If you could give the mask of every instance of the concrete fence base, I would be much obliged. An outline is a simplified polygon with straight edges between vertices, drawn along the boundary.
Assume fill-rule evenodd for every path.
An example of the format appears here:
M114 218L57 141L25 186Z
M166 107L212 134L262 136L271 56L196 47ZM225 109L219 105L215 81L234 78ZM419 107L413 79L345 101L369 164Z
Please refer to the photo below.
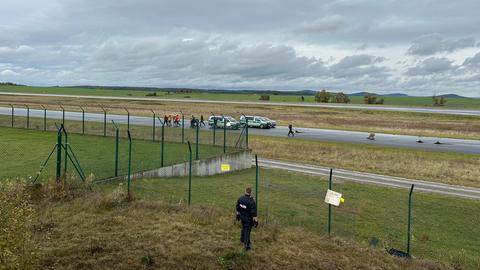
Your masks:
M252 164L252 158L253 158L251 150L244 150L236 152L225 154L215 157L199 160L194 160L192 163L192 176L208 176L230 172L251 168ZM188 161L182 163L160 168L155 169L132 174L130 179L164 178L162 177L177 177L188 176L189 172L189 165Z

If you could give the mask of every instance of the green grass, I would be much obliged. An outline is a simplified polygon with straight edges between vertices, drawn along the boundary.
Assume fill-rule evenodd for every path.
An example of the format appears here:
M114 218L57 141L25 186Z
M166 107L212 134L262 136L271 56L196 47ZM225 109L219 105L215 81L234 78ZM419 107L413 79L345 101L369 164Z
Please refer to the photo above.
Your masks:
M433 102L431 97L404 97L388 96L384 97L385 101L385 105L411 106L412 107L433 107ZM480 109L480 98L446 98L447 102L443 107L447 108L465 109L467 108L476 109ZM351 104L363 104L363 97L351 97Z
M118 96L145 97L148 93L152 93L153 91L116 90L104 89L75 88L67 87L41 87L19 86L7 86L1 85L0 91L7 92L34 93L57 94L85 95L104 96ZM216 101L221 100L244 101L259 101L260 95L256 94L244 94L204 93L170 93L158 91L156 97L160 98L183 99L197 99L212 100ZM384 97L385 101L385 105L407 106L420 107L432 107L433 103L431 97ZM447 98L445 108L456 108L463 109L467 108L476 109L480 109L480 98ZM270 102L301 102L301 97L293 95L270 95ZM363 104L363 97L351 97L351 104ZM314 96L305 96L305 103L314 103Z
M411 253L418 258L427 258L450 263L461 261L473 269L480 264L478 256L480 231L478 210L480 206L479 201L436 195L419 192L414 192L413 203L412 234L413 232ZM390 247L406 250L406 225L408 190L382 187L334 180L333 189L343 194L346 202L339 207L333 207L332 233L337 236L368 244L373 237L380 239L379 248ZM266 222L266 219L277 219L285 226L300 227L319 234L326 234L327 206L323 201L328 182L321 178L278 170L260 169L259 204L260 222ZM246 186L255 187L255 170L244 171L210 177L194 177L192 183L192 201L194 205L211 205L222 208L233 215L235 202ZM136 199L165 201L172 203L185 203L187 196L187 178L171 178L169 179L137 180L132 183L133 194ZM110 190L119 184L111 183L96 186L102 192Z
M373 145L347 143L327 142L317 140L281 137L254 136L249 137L249 146L261 157L330 167L358 171L430 181L454 185L459 185L475 187L480 187L480 155L463 153L433 151L403 148L388 147Z
M0 163L2 167L0 171L0 178L35 178L36 174L56 143L56 132L50 131L41 131L0 127ZM93 174L95 179L99 179L114 176L115 160L115 137L108 137L76 134L71 132L68 137L68 141L80 163L86 175ZM161 157L161 143L139 139L132 142L132 172L141 171L160 167ZM164 166L178 163L188 160L189 151L186 144L166 142L164 148ZM126 175L128 168L128 140L122 137L119 141L119 175ZM224 148L207 145L199 145L199 158L211 157L222 153ZM54 176L55 158L55 152L41 175L41 179L47 179ZM74 171L73 165L68 163L70 173Z

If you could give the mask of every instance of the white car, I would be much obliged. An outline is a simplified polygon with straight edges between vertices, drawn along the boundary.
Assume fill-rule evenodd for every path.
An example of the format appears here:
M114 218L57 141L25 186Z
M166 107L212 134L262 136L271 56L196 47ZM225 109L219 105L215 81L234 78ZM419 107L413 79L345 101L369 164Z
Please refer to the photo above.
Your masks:
M208 122L209 126L213 127L214 126L215 118L216 120L216 128L223 128L225 122L227 130L228 129L239 129L240 125L240 124L237 120L232 117L228 116L210 116Z
M255 127L263 129L268 129L271 127L271 123L264 117L258 116L243 116L243 114L240 118L240 124L242 125L246 125L248 119L248 127Z

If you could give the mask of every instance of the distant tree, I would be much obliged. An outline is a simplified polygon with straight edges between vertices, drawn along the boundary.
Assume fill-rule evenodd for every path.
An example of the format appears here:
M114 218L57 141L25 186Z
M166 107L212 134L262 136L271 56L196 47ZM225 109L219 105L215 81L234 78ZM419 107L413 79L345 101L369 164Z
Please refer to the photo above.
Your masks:
M268 95L261 95L259 99L260 100L266 101L270 100L270 96Z
M384 104L384 100L385 101L383 97L379 97L376 95L371 94L368 94L364 95L364 104Z
M444 106L446 103L446 97L445 99L442 95L442 97L440 97L439 104L440 106Z
M302 94L301 98L301 102L304 102L305 100L304 96Z
M376 103L377 97L376 95L367 94L365 95L364 96L364 104L374 104Z
M332 96L332 102L339 103L349 103L351 101L349 97L345 94L342 92L338 92Z
M318 102L324 103L328 103L331 97L331 94L325 90L320 90L322 91L317 91L315 95L315 101Z
M436 106L443 106L445 105L447 101L445 97L442 96L438 97L435 95L431 98L433 99L433 105Z

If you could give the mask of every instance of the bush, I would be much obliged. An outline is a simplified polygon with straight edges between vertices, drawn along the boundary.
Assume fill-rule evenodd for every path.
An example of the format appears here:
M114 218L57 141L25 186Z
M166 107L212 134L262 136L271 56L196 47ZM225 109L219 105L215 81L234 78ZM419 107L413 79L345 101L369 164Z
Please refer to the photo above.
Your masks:
M433 105L436 106L444 106L446 104L446 100L443 96L439 97L433 96Z
M336 103L348 103L350 102L350 98L345 94L342 92L340 92L332 96L332 101Z
M377 95L368 94L364 96L364 104L384 104L384 98L382 97L379 98Z
M9 181L0 183L0 269L29 269L33 264L35 249L32 240L32 232L30 228L33 219L34 209L30 202L30 197L27 186L24 182L18 182Z
M331 97L331 94L325 90L320 90L322 91L316 92L315 97L315 101L318 102L324 103L328 103Z
M263 100L266 101L270 100L270 96L268 95L261 95L259 99L259 100Z

